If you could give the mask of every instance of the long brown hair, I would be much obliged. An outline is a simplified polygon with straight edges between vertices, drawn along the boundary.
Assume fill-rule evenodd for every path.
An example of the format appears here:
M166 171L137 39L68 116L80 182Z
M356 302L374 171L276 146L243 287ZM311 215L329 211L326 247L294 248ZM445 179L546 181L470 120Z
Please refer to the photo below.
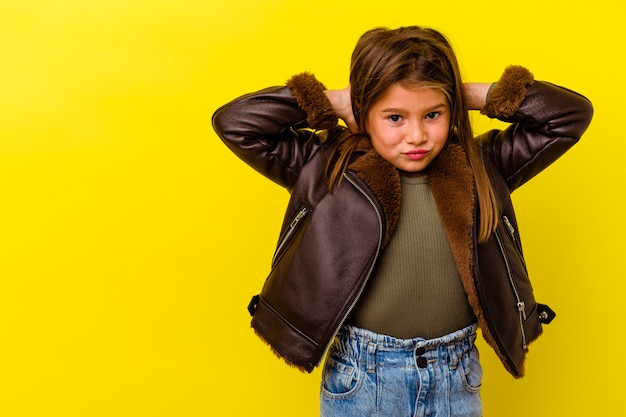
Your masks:
M457 60L452 47L444 35L434 29L411 26L391 30L383 28L379 28L368 31L361 36L352 54L350 74L350 81L352 108L360 133L353 133L346 131L339 141L327 168L331 191L338 184L359 141L368 138L365 124L367 115L372 107L395 82L407 88L425 86L436 88L443 92L448 100L451 112L449 141L458 141L467 155L473 174L477 192L480 216L478 239L481 243L486 241L495 229L497 222L497 205L494 193L479 152L474 142L468 111L465 104L465 92Z

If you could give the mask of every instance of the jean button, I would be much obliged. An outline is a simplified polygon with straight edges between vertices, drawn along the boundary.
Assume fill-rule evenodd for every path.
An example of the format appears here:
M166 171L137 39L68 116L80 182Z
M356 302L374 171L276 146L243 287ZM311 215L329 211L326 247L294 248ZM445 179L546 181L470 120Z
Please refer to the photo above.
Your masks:
M419 368L426 368L427 364L427 360L425 357L421 356L417 358L417 364Z
M416 349L416 354L419 356L424 355L426 351L427 350L423 347L420 347Z

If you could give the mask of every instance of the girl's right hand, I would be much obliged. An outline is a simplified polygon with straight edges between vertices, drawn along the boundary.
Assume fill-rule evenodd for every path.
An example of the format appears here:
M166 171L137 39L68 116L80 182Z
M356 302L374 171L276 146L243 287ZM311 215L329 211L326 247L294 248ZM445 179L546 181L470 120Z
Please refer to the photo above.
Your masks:
M333 110L338 117L343 120L350 131L357 134L359 131L352 109L350 91L350 85L345 88L340 90L325 90L326 95L331 103Z

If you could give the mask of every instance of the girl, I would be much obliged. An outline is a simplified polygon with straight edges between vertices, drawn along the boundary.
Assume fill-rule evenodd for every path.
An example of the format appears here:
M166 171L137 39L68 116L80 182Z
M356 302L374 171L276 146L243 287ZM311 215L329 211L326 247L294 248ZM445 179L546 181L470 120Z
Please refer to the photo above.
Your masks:
M452 47L442 34L430 28L408 27L367 31L359 40L352 55L349 88L329 91L309 73L296 75L283 87L268 88L239 98L215 111L213 126L226 145L250 166L287 189L291 195L270 273L260 294L253 297L249 306L254 330L286 361L310 373L326 355L321 391L321 416L481 416L481 369L474 343L478 327L505 367L514 377L522 377L526 349L555 314L535 301L525 265L510 193L556 160L580 138L590 122L593 108L586 98L567 89L535 80L525 67L507 67L497 84L463 83ZM478 110L483 114L512 124L473 139L468 110Z

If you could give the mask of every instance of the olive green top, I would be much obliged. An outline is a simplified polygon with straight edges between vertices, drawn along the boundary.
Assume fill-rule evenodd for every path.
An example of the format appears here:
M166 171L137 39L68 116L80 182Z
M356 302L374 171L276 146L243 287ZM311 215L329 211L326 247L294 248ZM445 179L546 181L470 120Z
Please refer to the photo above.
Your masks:
M382 254L363 294L348 320L349 324L398 338L406 339L419 337L428 339L442 336L465 327L476 320L469 304L453 259L449 244L439 218L436 206L426 177L411 178L402 176L402 203L398 226L392 239Z

